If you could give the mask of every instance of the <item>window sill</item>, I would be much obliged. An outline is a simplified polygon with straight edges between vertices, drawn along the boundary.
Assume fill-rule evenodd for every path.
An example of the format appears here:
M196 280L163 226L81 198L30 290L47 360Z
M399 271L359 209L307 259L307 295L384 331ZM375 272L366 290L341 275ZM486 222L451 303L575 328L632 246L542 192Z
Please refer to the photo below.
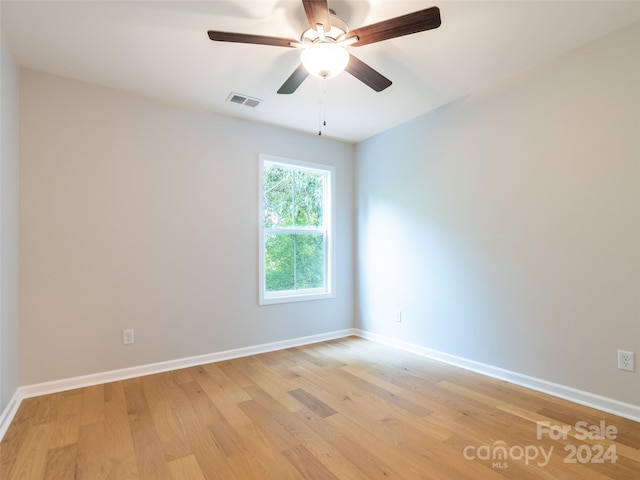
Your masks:
M277 304L320 300L334 298L336 296L332 293L322 292L324 293L309 293L278 295L273 295L259 298L259 305L263 306Z

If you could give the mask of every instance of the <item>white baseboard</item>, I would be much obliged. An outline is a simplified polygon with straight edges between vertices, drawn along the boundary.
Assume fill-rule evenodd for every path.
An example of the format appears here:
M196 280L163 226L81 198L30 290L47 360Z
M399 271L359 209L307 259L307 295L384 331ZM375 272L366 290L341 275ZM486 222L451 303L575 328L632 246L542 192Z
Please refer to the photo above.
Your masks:
M357 331L353 328L331 332L252 346L151 364L69 378L29 385L19 387L6 408L0 414L0 441L1 441L15 415L22 400L27 398L80 388L179 369L258 354L321 342L356 335Z
M357 329L355 335L390 346L472 371L548 394L609 413L640 422L640 406L622 402L617 400L522 374L449 354L418 345L406 342L370 332Z
M81 376L19 387L4 410L0 414L0 442L16 414L23 399L58 392L174 370L300 346L341 338L354 335L472 371L519 385L639 422L640 422L640 406L630 404L576 389L438 351L429 348L358 329L347 329L338 331L275 342L151 364Z
M12 421L20 405L22 398L20 394L20 389L18 388L9 401L5 409L0 412L0 440L1 442Z
M264 353L336 339L357 334L355 329L347 329L326 333L229 350L133 367L87 375L36 384L20 387L21 398L27 398L79 388L133 378L148 375L166 372L184 368Z

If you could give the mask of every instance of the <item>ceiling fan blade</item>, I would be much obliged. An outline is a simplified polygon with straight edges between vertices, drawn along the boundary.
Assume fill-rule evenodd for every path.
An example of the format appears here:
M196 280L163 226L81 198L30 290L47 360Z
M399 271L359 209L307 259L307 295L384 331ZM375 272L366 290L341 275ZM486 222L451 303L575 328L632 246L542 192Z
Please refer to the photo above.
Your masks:
M303 4L310 28L316 29L317 24L322 24L325 32L329 32L331 28L330 21L330 14L327 2L327 0L302 0Z
M297 89L308 76L309 73L301 63L296 69L283 84L277 92L279 94L290 94L294 93Z
M357 36L358 40L352 46L360 46L402 36L437 28L441 25L440 11L438 7L432 7L426 9L404 15L353 30L349 33L348 38Z
M285 38L248 34L230 32L214 31L208 31L208 35L211 40L216 41L231 42L253 44L288 47L292 47L294 48L298 46L300 42L299 41Z
M392 84L392 82L381 74L365 63L353 55L350 54L350 60L345 70L359 80L377 92L384 90Z

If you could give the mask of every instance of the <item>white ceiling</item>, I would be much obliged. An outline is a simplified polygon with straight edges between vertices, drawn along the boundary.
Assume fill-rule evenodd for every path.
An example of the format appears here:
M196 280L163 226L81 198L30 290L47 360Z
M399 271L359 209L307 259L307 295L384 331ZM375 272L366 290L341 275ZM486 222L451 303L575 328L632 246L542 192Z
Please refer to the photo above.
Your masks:
M310 76L293 95L277 95L276 90L300 63L297 49L209 41L206 31L210 29L297 38L307 25L301 0L125 1L61 1L1 0L2 32L19 65L198 108L309 132L318 132L320 81ZM640 19L640 1L535 1L365 0L329 0L329 5L352 29L435 5L441 9L441 28L361 47L349 47L349 51L392 80L394 85L378 94L347 73L327 81L326 125L322 134L354 143L513 75ZM225 102L232 91L264 100L256 109Z

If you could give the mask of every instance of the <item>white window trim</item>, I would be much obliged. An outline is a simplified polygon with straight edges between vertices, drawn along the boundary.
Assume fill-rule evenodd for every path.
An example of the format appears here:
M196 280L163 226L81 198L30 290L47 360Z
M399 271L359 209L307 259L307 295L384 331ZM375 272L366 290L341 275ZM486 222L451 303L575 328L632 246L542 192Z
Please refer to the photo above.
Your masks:
M259 154L259 214L258 223L259 277L258 281L259 305L265 305L335 298L334 288L335 284L335 256L334 233L335 203L335 167L330 165L309 162L263 154ZM265 261L264 240L265 229L263 222L264 218L263 177L264 163L280 164L286 167L294 167L315 172L320 171L328 173L328 187L329 193L326 197L327 208L323 212L326 227L325 242L326 259L325 270L325 286L321 288L284 291L273 293L267 293L265 287L266 282L264 265ZM293 233L304 233L304 228L294 230L287 230Z

